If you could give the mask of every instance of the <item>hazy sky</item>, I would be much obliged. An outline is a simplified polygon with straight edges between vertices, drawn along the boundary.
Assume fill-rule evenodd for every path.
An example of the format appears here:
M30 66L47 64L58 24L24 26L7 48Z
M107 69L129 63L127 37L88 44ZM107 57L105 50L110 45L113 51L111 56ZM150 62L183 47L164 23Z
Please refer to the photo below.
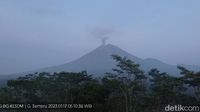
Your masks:
M62 64L76 59L89 52L100 45L100 41L91 35L92 29L96 27L109 28L113 30L108 43L116 45L136 56L142 58L146 58L150 57L155 58L170 64L200 64L200 0L0 0L0 74L6 74L31 70L49 66Z

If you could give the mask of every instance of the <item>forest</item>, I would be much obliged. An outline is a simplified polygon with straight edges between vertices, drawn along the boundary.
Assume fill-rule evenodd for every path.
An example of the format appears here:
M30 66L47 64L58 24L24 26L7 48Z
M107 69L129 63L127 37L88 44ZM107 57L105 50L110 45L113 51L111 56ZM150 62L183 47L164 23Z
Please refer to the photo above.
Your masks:
M117 63L116 68L113 68L113 72L109 73L105 73L102 77L95 77L89 74L85 71L80 72L76 73L68 72L63 72L51 74L49 73L38 73L30 74L8 81L6 86L0 88L0 104L5 103L20 103L49 104L53 103L72 104L93 104L92 109L81 110L72 110L70 111L89 112L156 112L164 112L166 106L171 105L183 105L196 106L200 104L200 72L194 72L180 66L176 68L180 70L180 76L175 77L167 73L163 73L155 68L151 70L147 73L145 73L140 69L140 65L137 64L133 61L125 57L121 57L117 55L112 55L112 57ZM65 110L52 110L60 112ZM20 110L9 110L14 112Z

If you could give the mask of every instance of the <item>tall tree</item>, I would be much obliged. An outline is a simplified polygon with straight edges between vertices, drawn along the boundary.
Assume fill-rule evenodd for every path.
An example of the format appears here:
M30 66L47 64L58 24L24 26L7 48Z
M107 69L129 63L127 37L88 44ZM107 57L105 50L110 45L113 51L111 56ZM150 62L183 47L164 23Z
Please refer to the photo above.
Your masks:
M179 67L177 68L181 70L181 73L182 77L180 77L184 80L185 84L189 85L190 88L194 88L193 89L195 96L198 100L199 102L200 100L200 72L197 72L191 71L181 66L177 66Z
M123 97L125 105L125 112L132 112L139 111L138 108L141 103L141 99L140 99L145 93L145 88L144 83L146 78L143 71L141 69L140 71L139 65L134 63L134 62L129 59L128 59L125 57L121 57L117 55L112 55L113 59L117 62L117 68L112 70L115 72L113 73L108 73L110 80L115 80L119 81L119 86L118 86L121 93Z

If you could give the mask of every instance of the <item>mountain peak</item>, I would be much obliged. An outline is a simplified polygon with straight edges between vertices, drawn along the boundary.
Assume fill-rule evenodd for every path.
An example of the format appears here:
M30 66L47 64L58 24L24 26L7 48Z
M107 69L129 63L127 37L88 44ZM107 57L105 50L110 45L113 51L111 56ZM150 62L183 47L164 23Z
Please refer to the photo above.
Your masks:
M112 44L103 44L99 47L118 47Z
M103 47L112 48L120 48L112 44L108 44Z
M111 54L112 52L113 51L117 51L115 50L122 52L122 51L125 52L125 51L118 47L112 44L108 44L106 45L102 45L94 50L92 51L101 50L106 51L110 51Z
M79 72L83 70L85 70L90 74L95 74L100 76L101 75L107 72L111 72L113 68L116 68L116 62L112 59L111 55L118 55L122 57L127 57L127 58L132 60L133 62L142 65L140 66L143 71L147 72L153 68L156 68L162 72L166 72L171 74L173 75L178 74L178 69L177 71L176 66L170 65L167 64L153 58L145 59L144 60L133 55L116 46L112 44L106 44L98 47L92 51L83 56L76 60L69 63L67 63L57 66L42 69L32 72L51 72L49 73L65 71L70 72Z

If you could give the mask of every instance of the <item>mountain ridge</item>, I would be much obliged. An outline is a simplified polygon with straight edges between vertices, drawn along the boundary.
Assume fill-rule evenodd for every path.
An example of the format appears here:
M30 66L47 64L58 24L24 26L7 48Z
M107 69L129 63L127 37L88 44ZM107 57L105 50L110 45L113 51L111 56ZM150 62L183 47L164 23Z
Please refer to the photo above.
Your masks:
M76 60L72 61L68 63L62 64L57 66L49 67L35 71L36 72L49 72L51 73L64 71L73 72L79 72L85 70L90 74L95 74L98 76L100 76L107 72L112 72L110 71L114 68L116 68L116 64L114 60L112 59L111 55L115 54L120 56L129 58L130 59L135 63L140 64L140 68L146 72L146 73L151 69L156 68L162 72L165 72L170 74L171 75L175 76L180 73L179 72L179 71L175 65L171 65L163 62L159 60L152 58L150 58L142 59L127 52L116 46L111 44L106 44L108 45L102 45L98 47L92 51L81 57Z
M50 72L50 73L66 71L64 72L79 72L85 70L90 74L96 74L96 76L101 76L105 74L103 73L110 72L111 72L113 68L116 68L116 64L114 60L112 59L111 55L115 54L123 57L126 57L132 60L134 63L139 64L140 64L140 68L147 73L150 69L156 68L162 72L165 72L173 76L177 76L179 74L179 70L177 69L176 65L172 65L168 64L156 59L152 58L150 58L142 59L127 52L116 46L111 44L106 44L108 45L102 45L98 47L92 51L81 57L76 60L72 61L68 63L63 64L56 66L49 67L36 70L32 70L32 71L15 74L11 75L14 77L16 77L22 75L38 72ZM196 66L195 70L199 70L200 72L200 67ZM191 65L190 68L192 68Z

